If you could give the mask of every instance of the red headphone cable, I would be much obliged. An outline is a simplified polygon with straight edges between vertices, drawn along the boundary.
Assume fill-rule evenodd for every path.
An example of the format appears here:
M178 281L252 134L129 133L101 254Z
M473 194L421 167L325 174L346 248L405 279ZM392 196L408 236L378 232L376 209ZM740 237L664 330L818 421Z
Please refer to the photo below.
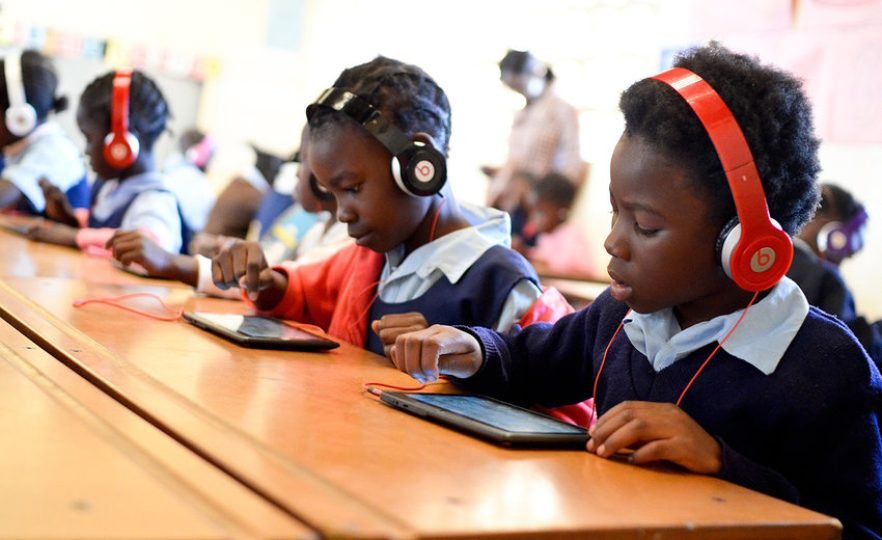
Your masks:
M182 318L183 308L174 309L170 307L157 295L150 293L131 293L112 297L94 298L84 298L75 300L72 305L79 308L92 303L97 303L112 306L126 311L157 320L170 322L176 321ZM158 315L127 306L119 301L138 297L143 297L155 299L169 315Z
M728 333L727 333L701 365L684 388L675 403L679 407L687 392L693 385L695 381L712 359L741 323L747 314L750 308L755 302L760 292L755 292L742 313ZM628 315L631 311L630 309L625 315L612 336L605 349L600 366L593 385L592 400L594 403L594 409L590 420L589 425L593 425L596 418L598 404L596 399L599 380L607 359L607 356L613 342L623 327Z

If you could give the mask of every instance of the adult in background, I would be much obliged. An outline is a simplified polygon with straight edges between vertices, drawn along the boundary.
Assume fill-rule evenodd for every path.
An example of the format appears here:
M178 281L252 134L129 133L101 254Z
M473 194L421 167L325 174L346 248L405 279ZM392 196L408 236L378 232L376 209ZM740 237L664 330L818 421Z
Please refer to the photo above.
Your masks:
M504 164L498 167L485 166L481 169L491 180L487 204L512 213L513 223L513 232L519 232L518 225L522 225L526 198L531 186L516 180L520 173L541 179L551 173L561 174L579 187L584 181L588 169L580 154L578 111L555 93L555 75L549 66L527 51L509 50L499 64L501 81L508 87L522 95L526 100L525 105L515 116L510 135L508 155Z

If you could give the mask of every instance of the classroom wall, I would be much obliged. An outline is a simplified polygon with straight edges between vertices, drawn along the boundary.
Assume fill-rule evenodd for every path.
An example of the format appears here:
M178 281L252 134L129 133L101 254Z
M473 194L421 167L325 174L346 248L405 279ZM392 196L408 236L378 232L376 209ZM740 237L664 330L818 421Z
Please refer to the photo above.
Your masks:
M865 117L882 126L878 107L854 114L828 83L833 66L839 66L876 91L867 79L879 55L855 61L846 39L882 33L882 19L843 10L855 5L872 13L882 0L840 3L816 0L531 0L450 0L442 4L396 0L361 2L354 0L76 0L3 0L0 15L3 25L25 22L217 57L220 71L202 84L202 98L195 116L200 126L213 132L222 146L211 174L219 187L251 157L242 144L249 141L282 154L296 149L305 106L334 79L341 68L383 54L421 65L448 92L453 109L453 133L449 166L451 180L459 197L480 203L487 184L478 167L502 161L512 115L522 104L520 97L501 86L496 65L506 48L528 48L555 66L560 93L581 110L583 154L591 164L591 179L578 204L577 219L585 225L595 242L594 258L601 273L607 261L601 245L609 224L607 160L623 125L616 107L619 92L632 82L665 67L673 50L715 38L736 49L761 55L766 60L794 70L813 81L809 92L823 116L818 123L829 132L830 117ZM882 265L882 137L871 141L844 140L842 126L834 126L835 137L822 142L823 179L835 181L856 192L866 202L871 218L866 252L844 265L845 275L858 297L858 309L876 318L882 317L882 290L873 286L872 268ZM845 5L833 18L816 9L821 5Z

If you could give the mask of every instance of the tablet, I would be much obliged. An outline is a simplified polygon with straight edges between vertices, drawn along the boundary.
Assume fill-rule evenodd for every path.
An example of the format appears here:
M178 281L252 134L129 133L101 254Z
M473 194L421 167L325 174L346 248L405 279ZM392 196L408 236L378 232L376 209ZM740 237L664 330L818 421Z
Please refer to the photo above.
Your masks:
M200 312L185 312L182 317L191 324L209 331L245 347L257 348L313 351L333 349L340 345L336 342L293 327L275 319L257 316Z
M501 445L510 446L584 447L588 439L587 431L582 427L563 422L549 416L488 397L476 395L426 393L408 393L384 391L380 396L381 400L390 405L421 417L429 419Z

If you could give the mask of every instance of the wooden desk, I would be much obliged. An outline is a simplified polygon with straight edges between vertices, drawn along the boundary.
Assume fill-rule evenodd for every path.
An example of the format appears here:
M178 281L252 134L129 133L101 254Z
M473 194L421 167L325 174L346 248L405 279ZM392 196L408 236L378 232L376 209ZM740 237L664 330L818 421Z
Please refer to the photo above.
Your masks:
M142 285L149 283L165 287L192 290L190 287L175 281L151 279L140 277L117 268L107 259L87 255L73 248L32 241L0 227L0 245L6 255L0 258L0 277L58 277L80 279L95 283L102 283L112 285L121 285L125 284Z
M7 323L0 321L0 437L3 441L0 464L0 538L198 538L263 537L311 538L316 534L221 473L58 362Z
M499 448L388 408L360 390L363 382L374 381L411 385L413 381L390 367L384 358L347 346L326 354L245 350L183 323L162 323L97 305L78 310L69 306L74 298L108 296L145 288L58 279L12 278L0 285L0 312L24 333L113 396L258 493L329 536L362 537L485 537L708 538L838 538L838 521L709 477L631 466L601 459L581 451L516 451ZM188 299L185 290L151 288L172 303L186 303L191 308L216 311L243 310L242 304L216 299Z

